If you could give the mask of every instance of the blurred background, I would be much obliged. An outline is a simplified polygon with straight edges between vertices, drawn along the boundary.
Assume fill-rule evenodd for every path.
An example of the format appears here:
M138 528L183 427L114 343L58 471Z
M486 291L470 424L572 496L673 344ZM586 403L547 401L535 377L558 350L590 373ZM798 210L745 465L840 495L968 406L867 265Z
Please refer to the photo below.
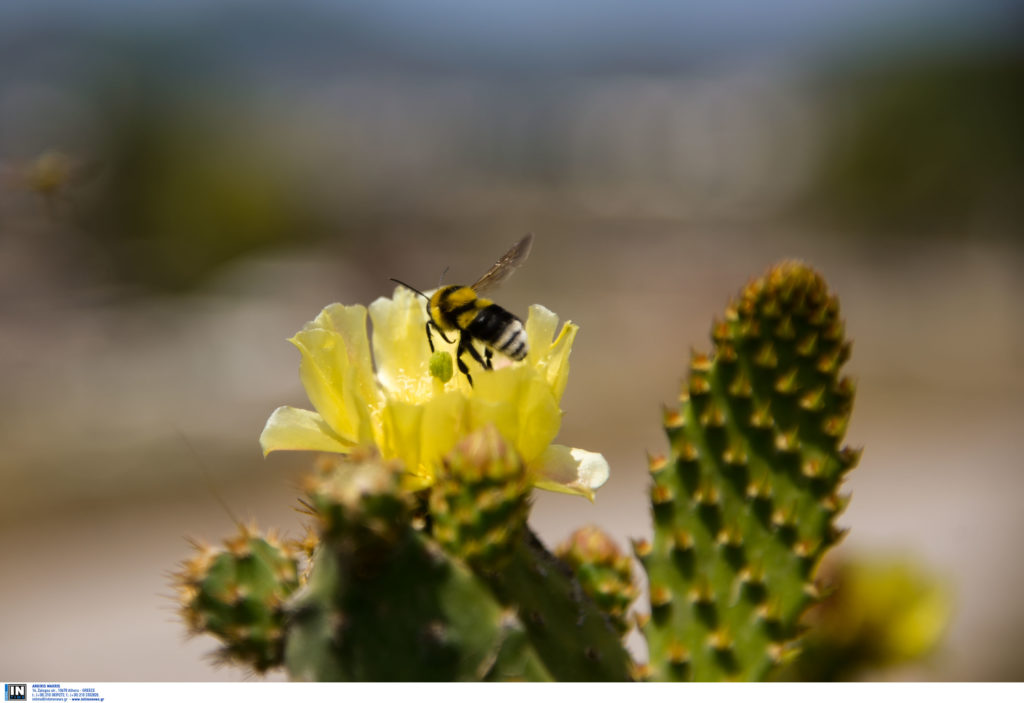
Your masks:
M167 575L189 552L185 535L216 542L234 529L226 509L298 537L297 484L309 456L261 456L256 439L269 412L280 404L308 406L297 375L298 354L285 340L330 301L367 304L392 290L392 275L429 289L447 265L449 282L471 282L526 231L537 235L530 261L498 294L499 303L520 315L535 301L580 324L560 441L605 453L614 473L595 504L559 494L538 496L534 527L552 545L582 523L598 523L621 541L648 535L645 451L665 451L659 408L674 401L692 348L707 350L711 320L746 281L782 258L801 257L820 269L839 295L855 351L847 369L858 381L858 400L847 440L866 451L847 485L854 499L840 522L852 530L841 550L917 563L951 595L954 607L944 642L929 659L879 677L947 680L1024 679L1024 603L1019 596L1024 402L1024 231L1024 11L1010 0L772 0L768 2L518 2L493 6L460 0L376 2L66 2L0 3L0 552L6 577L0 584L1 674L9 680L241 680L245 672L210 665L213 639L186 640Z

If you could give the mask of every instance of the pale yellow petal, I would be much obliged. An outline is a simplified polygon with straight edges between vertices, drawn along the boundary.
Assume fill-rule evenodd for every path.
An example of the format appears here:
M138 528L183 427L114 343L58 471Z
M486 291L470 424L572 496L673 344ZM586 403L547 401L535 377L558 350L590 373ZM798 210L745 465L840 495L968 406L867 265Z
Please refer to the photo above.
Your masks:
M435 472L440 465L442 458L450 452L461 437L468 433L469 421L469 400L459 390L436 395L425 405L422 419L420 439L421 443L420 460L421 464Z
M476 385L470 399L469 429L474 431L491 424L495 425L502 437L513 444L520 455L527 463L538 457L559 432L561 418L561 412L549 386L538 371L526 365L517 365L479 374L474 376Z
M426 299L401 286L395 292L394 298L379 298L370 305L369 312L373 324L372 343L378 378L389 396L411 403L424 402L432 395L432 383L429 371L430 348L426 334ZM441 350L448 348L436 331L433 336L436 349Z
M436 467L424 461L423 449L424 419L426 406L392 400L388 404L382 416L384 427L385 443L379 448L385 458L396 458L402 462L407 473L423 486L432 484L435 475Z
M366 331L366 310L362 305L347 306L339 304L331 304L324 308L312 324L339 334L345 339L347 351L359 392L368 402L375 403L383 399L375 375L370 350L370 343Z
M538 304L534 304L529 307L529 311L525 325L528 344L528 353L524 363L536 367L546 361L549 349L554 338L558 322L558 316L544 306Z
M560 401L568 381L569 365L569 356L579 327L568 320L563 326L558 336L550 347L545 367L544 369L547 381L554 395L556 401Z
M553 391L556 401L560 401L567 383L569 368L569 356L579 327L568 320L563 326L555 339L555 332L558 322L558 316L543 306L531 304L526 326L529 348L527 363L541 371Z
M560 430L562 413L557 400L550 387L542 378L536 375L532 375L523 381L519 403L519 435L516 442L516 447L524 461L528 463L540 456L555 438Z
M561 445L550 445L538 460L532 463L533 468L538 472L538 477L535 483L536 487L548 490L584 496L593 501L595 491L607 481L610 473L609 465L601 454L577 448L571 448Z
M487 372L480 372L475 375L473 392L469 395L469 431L475 431L494 424L501 436L518 447L519 425L520 414L519 409L523 375L528 369L524 367L506 367Z
M380 402L380 394L373 377L366 331L366 310L361 306L344 306L335 304L327 307L314 321L307 324L290 341L301 351L300 378L313 406L338 436L349 442L363 444L372 442L373 435L370 419L372 407Z
M260 442L264 455L272 451L285 450L304 450L346 453L354 446L340 437L334 432L318 413L307 410L284 406L276 409L269 418L260 436Z

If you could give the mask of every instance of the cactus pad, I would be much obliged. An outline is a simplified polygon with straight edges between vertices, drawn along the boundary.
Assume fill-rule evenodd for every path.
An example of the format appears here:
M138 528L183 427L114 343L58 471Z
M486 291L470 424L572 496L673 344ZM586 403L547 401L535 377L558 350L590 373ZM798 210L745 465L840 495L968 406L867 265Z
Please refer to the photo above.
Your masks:
M549 675L526 638L524 628L511 611L501 606L483 583L412 525L412 497L399 486L403 471L399 466L371 456L337 460L333 466L325 465L308 486L309 502L319 516L321 537L309 579L289 605L289 628L284 660L292 676L302 680L379 681L549 679Z
M515 544L521 539L528 513L531 482L526 469L513 448L504 442L493 426L488 426L461 441L447 458L430 495L430 513L433 520L432 536L448 551L476 568L495 571L507 561Z
M625 635L631 627L627 612L640 592L633 579L632 560L621 551L610 537L597 527L590 526L576 530L567 541L557 548L555 554L572 568L584 591L607 616L620 634Z
M242 526L238 535L225 541L225 549L197 545L197 554L185 563L176 577L184 618L192 634L211 633L224 642L219 657L225 661L250 665L257 671L262 672L282 662L284 636L284 600L299 586L297 553L282 544L273 534L261 536L253 526Z
M760 679L794 651L799 617L818 597L814 576L821 555L842 536L833 523L846 501L836 492L844 474L856 464L858 453L841 446L853 402L853 384L838 372L850 354L836 300L818 274L799 262L784 262L748 285L713 328L714 351L710 356L694 353L679 409L665 412L665 427L671 446L670 457L650 457L654 542L640 542L635 549L649 576L652 617L643 626L651 655L649 674L659 680Z

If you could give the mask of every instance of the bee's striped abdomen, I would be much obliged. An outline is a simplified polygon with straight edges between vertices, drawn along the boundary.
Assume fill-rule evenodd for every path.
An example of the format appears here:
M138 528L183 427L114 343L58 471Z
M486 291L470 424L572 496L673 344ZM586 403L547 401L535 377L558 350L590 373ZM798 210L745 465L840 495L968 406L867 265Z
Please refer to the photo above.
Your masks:
M509 312L494 303L482 308L465 330L473 337L481 341L496 351L501 353L516 361L522 360L526 356L528 349L526 334L521 321Z

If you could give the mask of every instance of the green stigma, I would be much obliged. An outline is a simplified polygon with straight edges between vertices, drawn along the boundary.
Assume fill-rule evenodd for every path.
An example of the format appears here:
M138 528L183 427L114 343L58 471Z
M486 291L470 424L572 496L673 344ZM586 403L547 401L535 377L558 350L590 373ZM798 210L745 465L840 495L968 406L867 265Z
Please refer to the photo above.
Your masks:
M450 353L446 351L436 351L431 356L429 362L430 375L438 379L443 383L447 383L452 378L454 371L452 359Z

